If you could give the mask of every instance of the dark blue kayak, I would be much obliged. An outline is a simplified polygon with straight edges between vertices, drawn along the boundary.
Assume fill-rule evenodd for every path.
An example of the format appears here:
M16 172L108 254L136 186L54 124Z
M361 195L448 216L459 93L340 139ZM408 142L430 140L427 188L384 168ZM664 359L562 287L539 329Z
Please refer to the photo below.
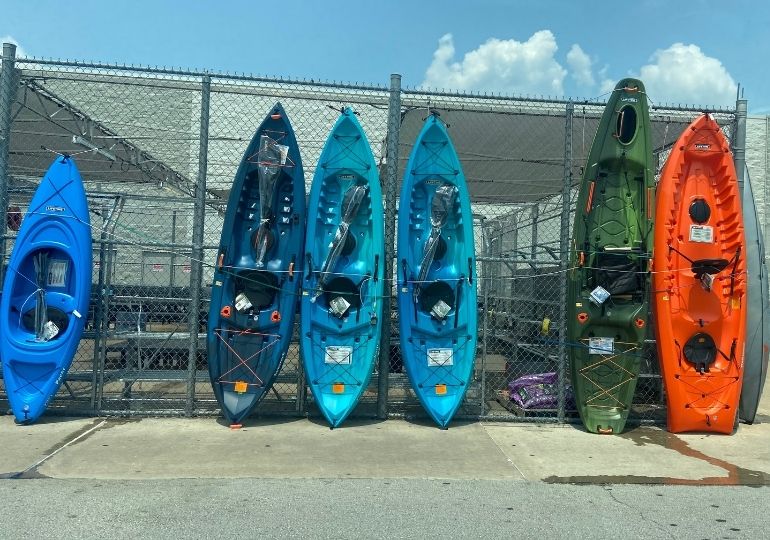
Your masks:
M768 365L768 356L770 352L770 298L768 298L768 280L761 220L759 220L748 171L746 170L743 194L743 209L744 227L747 249L747 300L748 304L746 325L746 338L743 382L739 402L739 418L750 424L754 422L767 375Z
M271 387L287 353L292 337L302 272L305 223L305 186L300 154L293 130L282 106L278 102L259 127L247 149L237 171L229 197L216 264L208 322L208 366L213 389L225 417L233 424L238 424L248 415Z
M56 159L44 176L31 202L18 234L6 273L0 301L0 356L2 362L5 388L16 422L32 423L40 417L64 380L82 336L88 310L91 286L92 244L89 213L82 179L72 157L64 156Z
M332 129L319 160L310 193L306 256L307 262L301 309L301 349L307 380L315 402L332 427L337 427L351 412L368 385L378 353L382 322L382 308L384 249L382 196L376 164L366 137L352 110L346 108Z
M426 410L441 427L446 427L462 402L472 375L477 338L477 303L474 240L470 199L463 171L444 124L436 115L429 115L416 141L406 168L401 192L398 219L398 273L400 284L398 296L401 353L412 387Z

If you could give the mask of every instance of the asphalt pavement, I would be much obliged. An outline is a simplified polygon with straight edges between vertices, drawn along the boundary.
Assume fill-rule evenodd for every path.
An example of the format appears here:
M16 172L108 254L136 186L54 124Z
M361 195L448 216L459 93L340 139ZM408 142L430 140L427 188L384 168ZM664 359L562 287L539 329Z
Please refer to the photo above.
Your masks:
M637 427L615 436L592 435L575 425L457 422L444 432L428 422L351 420L332 431L321 421L309 419L253 419L235 431L213 418L64 418L49 416L30 426L15 426L11 416L0 417L0 537L155 537L204 538L239 535L253 537L422 538L427 536L472 537L499 535L533 538L545 535L591 538L767 538L766 519L770 489L770 412L765 398L755 425L740 425L735 435L671 434L658 427Z

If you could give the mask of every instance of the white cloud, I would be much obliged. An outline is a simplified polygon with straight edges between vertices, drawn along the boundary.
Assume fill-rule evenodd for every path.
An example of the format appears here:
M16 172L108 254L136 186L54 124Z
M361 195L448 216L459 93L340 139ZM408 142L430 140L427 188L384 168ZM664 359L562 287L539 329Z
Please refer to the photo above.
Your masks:
M558 49L554 35L548 29L535 32L527 41L520 42L513 39L505 40L491 38L477 48L465 54L461 62L455 61L455 49L452 34L447 34L441 37L434 53L432 62L426 71L423 87L459 90L490 91L512 93L563 95L563 82L567 72L553 57Z
M697 45L676 43L665 49L656 51L650 59L650 63L641 68L639 78L644 82L647 92L654 102L726 106L734 103L736 96L737 86L733 79L719 60L705 55Z
M584 87L592 87L595 83L592 71L592 62L590 58L582 49L578 44L573 44L566 57L568 65L570 69L570 74L577 84Z
M602 95L607 94L613 91L617 81L608 77L609 66L605 65L598 71L598 75L600 79L599 88L599 94Z
M27 52L21 47L16 39L9 35L4 36L0 37L0 44L5 43L12 43L17 46L16 51L16 57L19 58L28 56Z

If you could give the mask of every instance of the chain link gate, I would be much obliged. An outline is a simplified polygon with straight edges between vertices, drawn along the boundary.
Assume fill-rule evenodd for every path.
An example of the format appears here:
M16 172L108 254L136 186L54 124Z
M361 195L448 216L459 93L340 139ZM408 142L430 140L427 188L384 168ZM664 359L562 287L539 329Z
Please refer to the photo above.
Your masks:
M213 270L229 192L235 172L256 127L276 100L282 103L297 134L308 191L323 144L343 105L355 108L379 164L385 207L386 277L386 314L380 354L372 380L354 414L366 417L424 417L423 412L408 382L400 355L395 292L395 235L399 188L411 149L429 109L437 110L447 125L467 177L473 210L478 280L478 343L474 376L457 418L565 422L578 418L571 405L564 324L569 242L576 190L603 108L603 103L492 97L401 89L400 76L392 76L390 87L336 84L80 63L12 59L4 64L0 98L10 103L6 124L0 114L0 129L11 127L6 163L0 154L0 181L6 165L9 182L0 188L0 207L8 212L1 258L6 264L18 224L43 173L58 152L74 155L86 183L94 245L92 300L86 330L66 382L48 409L61 414L155 415L213 415L219 412L208 378L205 334ZM318 414L304 381L296 332L277 380L255 414L300 416ZM650 334L630 420L664 422L665 404L653 338ZM702 111L692 108L664 108L650 106L657 172L684 127ZM519 376L554 373L555 406L527 411L515 406L505 391ZM735 111L711 111L731 138L736 120ZM7 406L0 379L0 408Z

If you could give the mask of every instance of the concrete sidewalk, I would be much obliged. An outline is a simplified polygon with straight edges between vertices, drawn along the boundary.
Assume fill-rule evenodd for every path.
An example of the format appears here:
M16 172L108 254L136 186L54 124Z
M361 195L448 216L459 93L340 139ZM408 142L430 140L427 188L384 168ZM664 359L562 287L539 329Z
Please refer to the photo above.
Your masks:
M484 479L562 483L646 483L733 485L770 485L770 416L765 405L755 425L741 425L734 436L696 434L673 435L654 427L635 428L615 437L590 434L575 426L502 423L456 423L446 432L427 422L389 421L351 421L333 431L319 421L303 419L252 420L240 431L231 431L220 421L209 418L190 419L48 418L32 426L15 426L11 415L0 418L0 478L162 479L189 478L385 478Z

